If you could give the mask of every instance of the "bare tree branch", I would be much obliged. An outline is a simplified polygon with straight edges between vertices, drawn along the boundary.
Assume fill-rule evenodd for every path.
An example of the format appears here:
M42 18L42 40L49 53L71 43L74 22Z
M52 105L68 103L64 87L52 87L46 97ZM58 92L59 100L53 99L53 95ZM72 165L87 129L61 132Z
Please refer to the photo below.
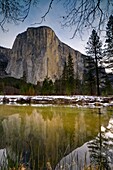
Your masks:
M38 0L21 0L20 1L16 0L1 0L0 7L0 26L3 31L5 31L4 25L7 23L12 23L12 22L16 24L19 22L22 22L27 18L32 4L36 3L36 1L38 2Z
M41 21L37 23L37 22L31 25L33 25L44 23L42 22L46 20L45 19L48 14L52 8L52 3L53 5L54 0L51 0L49 4L49 6L47 10L43 16L41 17Z
M62 8L64 14L64 10L65 11L65 15L61 16L61 26L64 27L68 27L74 29L72 38L74 38L76 34L80 33L78 34L81 36L84 32L85 31L89 29L94 29L101 32L102 31L105 24L108 20L109 16L113 14L113 0L48 0L50 1L47 10L41 18L41 21L38 23L37 22L33 24L32 25L36 24L41 24L46 18L53 6L53 2L55 2L55 1L60 4L61 1L63 3ZM9 22L13 22L15 23L22 22L28 17L30 9L33 4L38 4L36 3L40 1L38 0L0 0L1 1L0 6L0 26L3 31L4 29L4 25Z
M111 0L73 0L67 1L65 0L65 4L64 6L66 11L66 15L62 17L62 21L61 22L63 27L71 27L75 30L74 31L72 38L74 38L77 33L81 34L86 30L92 28L97 30L101 32L104 26L108 19L109 15L113 14L112 8L113 4L113 1Z

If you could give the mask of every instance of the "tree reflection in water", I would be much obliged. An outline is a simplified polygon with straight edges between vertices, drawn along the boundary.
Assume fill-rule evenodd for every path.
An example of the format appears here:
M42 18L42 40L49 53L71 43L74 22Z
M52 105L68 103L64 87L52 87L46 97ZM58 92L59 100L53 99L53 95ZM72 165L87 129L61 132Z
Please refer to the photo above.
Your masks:
M101 111L102 110L98 109L98 113L99 114L95 113L98 117L98 122L95 122L96 126L97 124L96 128L98 128L98 134L96 138L86 143L79 148L78 148L74 150L69 154L60 160L60 161L57 165L55 170L59 170L66 169L66 168L69 170L91 170L109 170L113 169L113 119L111 118L107 127L108 128L104 128L102 119L105 117L105 114L101 113ZM92 120L95 121L97 120ZM93 122L92 123L93 125Z
M101 111L99 108L98 113L99 119L99 123L98 127L99 129L99 133L97 137L92 141L88 143L88 146L90 154L90 162L91 166L96 167L98 166L98 169L101 170L109 170L111 169L110 166L111 161L110 154L109 141L110 143L110 137L106 136L107 127L106 129L102 126L101 122L101 118L102 114L101 115Z

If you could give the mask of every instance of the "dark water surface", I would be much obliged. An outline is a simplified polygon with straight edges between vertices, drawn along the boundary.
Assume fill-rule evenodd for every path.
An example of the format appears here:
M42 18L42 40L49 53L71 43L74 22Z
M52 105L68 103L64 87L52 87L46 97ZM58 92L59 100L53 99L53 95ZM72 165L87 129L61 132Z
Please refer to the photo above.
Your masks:
M65 106L42 106L38 107L24 106L15 106L1 105L0 108L0 149L6 148L8 159L8 166L12 167L14 166L18 166L19 163L29 163L32 169L46 169L46 162L50 162L53 169L54 169L58 162L65 156L78 147L91 140L95 138L98 134L101 126L107 127L109 121L112 116L113 108L103 108L101 109L81 108ZM99 116L99 112L102 112L101 117Z

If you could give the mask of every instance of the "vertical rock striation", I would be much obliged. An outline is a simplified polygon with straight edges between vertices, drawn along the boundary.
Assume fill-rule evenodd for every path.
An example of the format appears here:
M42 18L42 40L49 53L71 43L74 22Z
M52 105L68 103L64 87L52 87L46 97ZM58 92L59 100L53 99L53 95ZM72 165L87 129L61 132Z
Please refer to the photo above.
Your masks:
M26 31L22 33L17 36L13 45L10 55L11 57L9 62L7 66L6 72L11 76L17 78L22 78L22 77L26 78L26 81L36 85L38 81L43 81L46 76L52 79L53 81L61 76L64 64L68 57L69 53L72 55L74 64L74 70L77 76L82 80L84 68L84 61L83 56L80 52L76 51L70 47L60 41L57 37L54 32L51 28L44 26L40 26L42 27L34 28L28 28L27 31Z

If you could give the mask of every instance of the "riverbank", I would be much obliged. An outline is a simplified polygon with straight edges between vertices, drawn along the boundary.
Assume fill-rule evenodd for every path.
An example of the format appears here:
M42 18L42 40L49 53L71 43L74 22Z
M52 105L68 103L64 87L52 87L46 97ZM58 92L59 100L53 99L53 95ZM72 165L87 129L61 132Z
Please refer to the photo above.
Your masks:
M32 105L43 104L64 105L71 105L81 107L79 106L94 107L100 107L113 106L113 96L106 97L100 96L84 96L80 95L70 96L32 96L16 95L4 95L6 96L0 95L0 104L27 104Z

